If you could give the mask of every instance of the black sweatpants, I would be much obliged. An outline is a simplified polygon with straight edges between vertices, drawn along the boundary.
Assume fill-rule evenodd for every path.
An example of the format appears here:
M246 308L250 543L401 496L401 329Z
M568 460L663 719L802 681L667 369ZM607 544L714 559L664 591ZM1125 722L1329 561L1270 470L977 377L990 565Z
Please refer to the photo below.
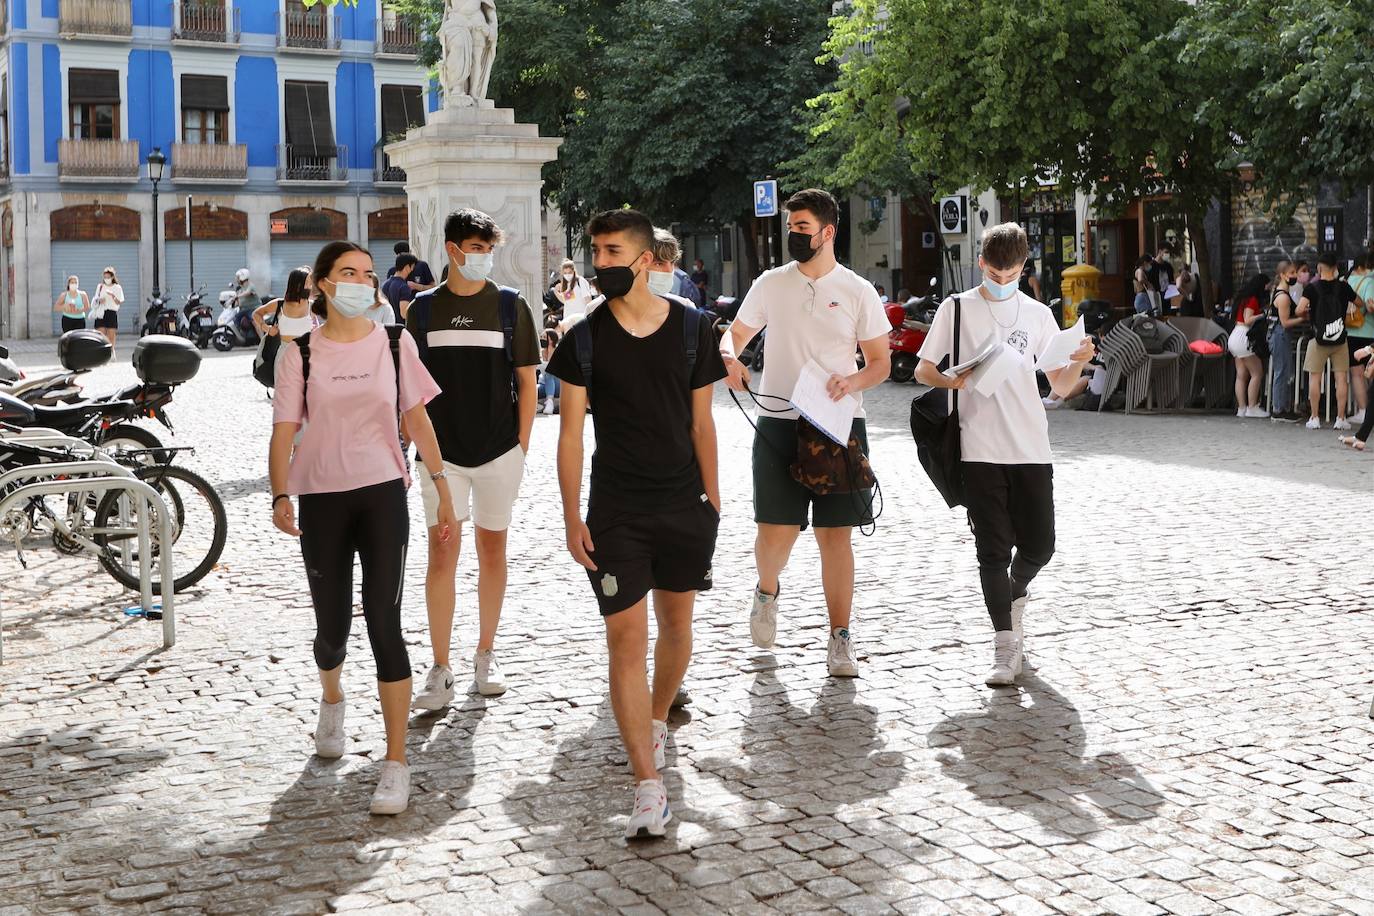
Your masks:
M1011 631L1011 604L1014 596L1024 595L1028 585L1053 556L1055 541L1053 486L1053 466L1046 464L1002 465L964 461L963 466L969 522L974 533L982 587L986 605L995 630Z
M409 523L404 484L400 479L348 491L301 495L300 502L301 543L317 624L314 653L318 668L330 671L344 662L352 620L352 575L355 552L361 560L363 611L376 664L378 681L397 682L412 676L401 628L400 612Z

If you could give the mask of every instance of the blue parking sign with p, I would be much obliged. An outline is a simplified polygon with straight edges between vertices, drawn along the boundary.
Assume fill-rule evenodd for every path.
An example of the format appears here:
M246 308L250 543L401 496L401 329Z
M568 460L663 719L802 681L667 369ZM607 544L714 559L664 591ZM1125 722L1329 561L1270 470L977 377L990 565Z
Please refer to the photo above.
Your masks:
M754 182L754 212L756 217L772 217L778 215L779 210L777 180L763 180Z

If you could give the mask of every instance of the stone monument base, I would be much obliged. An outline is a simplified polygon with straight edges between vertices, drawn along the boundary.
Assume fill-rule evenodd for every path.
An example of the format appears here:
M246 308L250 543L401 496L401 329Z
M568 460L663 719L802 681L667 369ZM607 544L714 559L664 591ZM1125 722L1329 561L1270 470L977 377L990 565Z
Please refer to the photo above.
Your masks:
M544 271L541 208L542 166L556 158L561 138L540 137L537 125L516 123L513 109L496 109L488 99L476 106L444 108L431 114L428 124L409 131L405 139L385 146L391 164L405 170L411 247L415 254L431 264L437 277L445 262L443 228L449 213L468 206L491 215L506 236L505 244L497 248L492 278L498 283L520 288L538 319L541 298L548 281Z

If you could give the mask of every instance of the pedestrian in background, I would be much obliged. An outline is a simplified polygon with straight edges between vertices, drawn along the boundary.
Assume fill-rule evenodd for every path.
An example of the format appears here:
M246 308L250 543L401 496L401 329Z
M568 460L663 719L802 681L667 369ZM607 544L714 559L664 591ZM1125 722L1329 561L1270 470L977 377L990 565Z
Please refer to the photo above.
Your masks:
M86 292L81 289L78 276L72 275L67 278L66 289L58 296L54 304L53 311L61 316L61 333L86 328L85 317L91 309L90 301Z
M404 320L411 302L417 294L411 283L420 263L414 255L408 252L397 255L393 271L382 285L381 290L395 313Z
M436 282L430 266L424 261L417 258L416 265L411 275L407 278L407 282L413 292L421 292L436 287ZM399 241L393 247L393 253L398 257L404 254L409 255L413 254L408 241ZM387 274L388 279L395 274L396 268L393 266L388 269Z
M1291 291L1297 284L1297 266L1291 261L1285 258L1277 265L1270 304L1270 319L1269 334L1271 386L1271 417L1288 422L1299 420L1299 416L1293 409L1296 368L1295 355L1295 336L1307 322L1296 314L1296 301L1292 297Z
M285 345L314 329L319 323L318 316L311 310L311 267L301 266L289 271L284 293L281 297L268 301L253 312L252 319L260 337L279 335L282 344L277 351L278 365L287 349ZM267 323L268 316L275 316L272 324Z
M539 412L545 415L554 415L558 413L561 394L561 381L547 370L547 365L557 347L560 336L555 328L543 330L541 354L544 364L539 381L538 395L542 401Z
M1149 314L1154 307L1153 295L1157 293L1150 278L1149 269L1153 263L1153 259L1146 255L1139 259L1133 278L1133 284L1135 292L1133 307L1137 314Z
M1037 301L1043 302L1041 284L1037 272L1034 258L1028 258L1022 272L1018 285L1019 291Z
M1234 391L1238 418L1267 418L1270 414L1260 406L1264 373L1262 359L1254 353L1249 338L1250 327L1263 315L1262 303L1267 294L1269 279L1265 274L1256 274L1247 281L1236 294L1234 313L1235 323L1228 339L1228 348L1234 359L1236 375Z
M439 494L437 514L440 538L450 538L456 524L438 443L424 405L440 391L420 361L415 341L399 327L392 333L363 317L376 300L372 259L364 247L342 240L324 245L312 271L319 294L311 308L326 320L320 330L296 340L279 364L269 458L273 521L278 530L299 538L317 626L313 647L323 692L314 740L318 757L338 758L345 752L345 699L340 679L353 617L353 571L355 556L361 563L363 613L376 664L378 687L386 733L386 753L370 808L373 814L397 814L407 808L410 786L406 749L412 674L401 626L401 599L409 530L406 491L411 480L399 440L401 415ZM299 525L291 496L299 498ZM299 445L292 442L307 419Z
M113 266L108 266L103 270L102 281L97 285L93 306L95 315L94 327L103 332L113 348L116 341L119 310L124 301L125 296Z
M1320 409L1323 377L1329 364L1335 377L1335 405L1337 416L1332 428L1346 431L1352 427L1347 418L1350 353L1347 343L1346 321L1348 316L1365 307L1364 301L1358 297L1348 283L1337 276L1338 260L1333 253L1323 253L1318 260L1318 279L1304 287L1297 313L1308 320L1313 336L1305 356L1304 369L1308 374L1310 417L1305 428L1321 429Z
M1349 418L1353 425L1363 424L1369 407L1370 391L1366 381L1365 369L1369 361L1367 354L1357 358L1356 353L1364 350L1374 343L1374 262L1374 256L1366 251L1357 257L1347 281L1363 305L1349 313L1346 321L1347 331L1347 344L1351 354L1350 384L1356 405L1356 412Z
M694 268L690 276L692 282L700 292L703 303L709 298L708 294L709 274L706 270L703 260L697 257L694 262Z
M562 306L562 319L558 328L560 334L566 334L567 328L587 312L590 304L599 295L586 278L577 273L576 266L572 260L564 260L561 266L561 275L555 286L555 293Z

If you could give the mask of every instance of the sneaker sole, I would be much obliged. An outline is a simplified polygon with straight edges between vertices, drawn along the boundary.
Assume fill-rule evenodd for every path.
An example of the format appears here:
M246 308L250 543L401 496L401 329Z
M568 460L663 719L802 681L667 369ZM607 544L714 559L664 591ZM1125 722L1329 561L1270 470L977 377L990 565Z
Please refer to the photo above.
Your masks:
M323 748L318 744L316 744L315 751L315 756L324 759L340 759L344 754L344 750L341 746L337 751L331 748Z
M400 805L399 807L393 804L380 804L373 802L370 806L370 813L374 815L393 816L404 812L408 806L408 798L407 802Z
M441 701L427 700L423 700L417 699L411 702L411 709L415 711L432 712L440 711L452 704L452 697Z
M664 836L666 832L666 826L672 819L672 812L668 809L656 832L653 828L646 826L640 827L633 833L626 833L626 839L634 840L660 838Z
M493 686L491 685L483 686L479 684L475 686L479 695L486 697L491 697L503 695L509 689L505 686Z
M773 628L771 633L757 629L755 624L751 622L750 630L752 643L758 648L771 649L775 645L776 633L776 624Z
M1015 686L1015 678L1014 676L1010 679L1004 679L1006 680L989 678L985 679L985 685L989 687L1008 687Z
M857 678L859 675L857 668L851 667L847 668L843 667L832 667L829 667L829 676L841 678Z

